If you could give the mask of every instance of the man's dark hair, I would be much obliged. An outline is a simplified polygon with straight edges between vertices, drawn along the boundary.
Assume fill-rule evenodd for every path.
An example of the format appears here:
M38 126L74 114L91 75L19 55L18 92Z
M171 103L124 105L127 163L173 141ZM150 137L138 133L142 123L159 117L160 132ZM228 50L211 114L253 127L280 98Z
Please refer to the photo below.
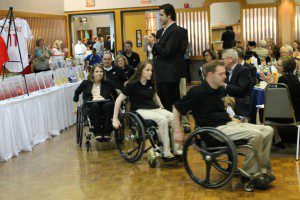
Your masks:
M164 13L167 15L165 16L170 16L173 21L176 21L176 13L174 8L173 5L169 4L164 4L160 6L159 7L160 10L164 10Z
M224 62L223 62L219 60L212 60L212 61L205 63L202 68L203 70L204 77L207 77L207 74L210 72L214 73L216 71L216 67L219 66L225 66Z
M132 41L128 40L126 41L125 41L124 45L128 44L129 45L132 47L133 47L133 45Z

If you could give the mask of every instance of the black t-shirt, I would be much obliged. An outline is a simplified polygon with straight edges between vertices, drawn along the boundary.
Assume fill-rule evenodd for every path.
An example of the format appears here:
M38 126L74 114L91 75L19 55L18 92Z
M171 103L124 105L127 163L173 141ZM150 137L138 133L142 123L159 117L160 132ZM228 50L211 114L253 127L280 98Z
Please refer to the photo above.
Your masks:
M147 81L146 85L144 85L139 81L136 82L128 83L124 89L122 93L127 97L128 95L131 106L131 110L135 111L139 109L155 109L160 107L154 102L153 98L155 93L152 83L149 81Z
M222 96L223 92L221 88L217 89L211 88L207 82L203 81L201 85L193 87L188 91L187 95L177 102L174 105L179 112L183 115L187 113L188 111L192 111L193 116L197 125L201 127L209 126L211 127L215 127L219 126L224 125L231 120L229 116L225 110L224 104L222 100Z
M126 80L126 76L122 69L121 69L118 67L113 66L113 67L110 71L106 71L105 69L106 79L110 81L116 89L123 90L124 84Z
M128 62L128 64L134 68L136 68L140 62L140 57L138 53L132 52L132 54L129 58L126 54L126 52L124 52L123 55L127 58Z

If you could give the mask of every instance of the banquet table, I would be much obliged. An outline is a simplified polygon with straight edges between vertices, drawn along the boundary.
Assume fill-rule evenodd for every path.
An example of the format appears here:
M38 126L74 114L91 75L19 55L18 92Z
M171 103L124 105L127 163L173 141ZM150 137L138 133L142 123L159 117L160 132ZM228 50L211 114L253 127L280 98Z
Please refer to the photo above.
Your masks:
M54 135L59 135L61 130L72 125L76 122L76 116L73 115L73 101L72 101L75 90L81 82L76 83L70 83L34 92L29 95L6 100L0 101L0 161L6 161L14 156L18 156L20 151L32 151L33 146L37 144L42 143Z
M262 105L264 104L265 94L265 90L258 87L254 87L252 94L252 110L250 116L250 122L255 124L259 122L257 112L257 106Z

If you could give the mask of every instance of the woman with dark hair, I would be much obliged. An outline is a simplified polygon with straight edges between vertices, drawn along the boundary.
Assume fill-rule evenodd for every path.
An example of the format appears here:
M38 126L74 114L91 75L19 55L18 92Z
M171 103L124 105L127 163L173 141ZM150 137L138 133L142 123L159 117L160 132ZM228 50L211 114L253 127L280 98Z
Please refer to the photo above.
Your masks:
M73 97L74 105L74 113L77 113L78 102L80 93L83 93L83 102L92 101L94 102L90 103L86 104L88 105L90 111L89 115L91 120L92 125L94 128L93 132L94 132L97 141L110 141L110 134L112 130L111 121L113 113L113 109L114 105L113 101L117 98L117 93L112 84L105 80L105 76L103 66L102 64L97 64L92 67L90 71L88 76L88 80L84 80L75 91L74 98ZM100 120L103 115L104 120L102 124ZM104 101L106 100L112 100L110 101ZM103 125L103 128L100 126Z
M278 47L275 44L271 44L268 48L269 55L270 59L269 58L270 62L269 60L270 63L269 64L275 65L276 63L276 61L278 61L280 57L280 51Z
M294 50L293 56L295 57L299 55L300 51L300 42L298 40L294 40L292 44L293 52Z
M139 64L136 71L127 84L125 88L122 92L118 97L115 104L113 120L113 127L118 129L120 125L118 118L120 107L122 102L128 97L131 105L131 110L135 111L143 117L143 119L155 121L158 125L158 133L161 140L163 144L163 156L165 161L170 161L177 160L171 152L170 147L169 126L173 126L173 114L164 108L157 94L155 80L152 65L148 62L144 62ZM180 153L173 148L173 153L176 154L180 154ZM174 142L171 143L174 145Z
M215 60L216 58L216 56L213 50L211 49L207 49L203 51L202 54L202 55L204 59L205 63L212 61L210 60ZM202 65L199 69L199 74L201 83L204 80L203 69Z

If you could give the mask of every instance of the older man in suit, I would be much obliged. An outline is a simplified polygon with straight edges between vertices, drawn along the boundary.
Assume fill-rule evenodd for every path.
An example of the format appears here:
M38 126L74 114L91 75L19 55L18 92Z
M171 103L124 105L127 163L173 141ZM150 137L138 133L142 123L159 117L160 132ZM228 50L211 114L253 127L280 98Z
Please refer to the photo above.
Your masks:
M224 62L227 69L227 78L223 86L225 89L227 95L234 98L235 105L234 108L236 115L247 117L251 116L250 115L251 109L251 99L252 85L252 81L250 71L248 68L238 63L238 54L236 50L232 49L228 49L223 52L222 57L222 61Z
M172 111L172 107L175 102L180 99L179 84L180 80L183 76L184 62L182 51L183 41L183 33L182 29L177 26L176 22L176 15L174 7L170 4L165 4L159 7L161 20L163 26L163 30L159 30L156 35L157 35L158 41L154 40L156 38L144 36L150 46L152 46L153 52L155 56L153 62L156 76L157 84L157 88L158 94L161 100L163 105L167 110Z

